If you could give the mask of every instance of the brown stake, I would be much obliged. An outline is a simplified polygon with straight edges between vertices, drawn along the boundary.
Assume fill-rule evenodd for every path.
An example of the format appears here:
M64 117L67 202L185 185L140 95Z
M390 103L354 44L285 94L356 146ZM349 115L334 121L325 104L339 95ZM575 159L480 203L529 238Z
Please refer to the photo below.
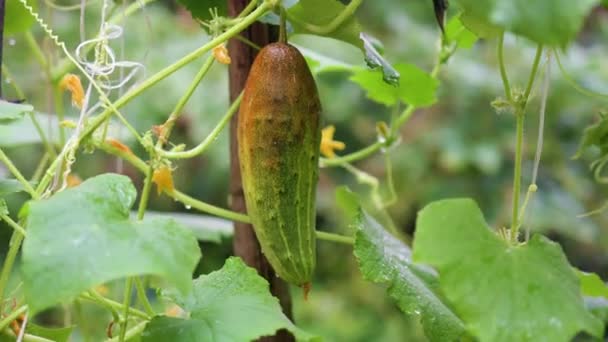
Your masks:
M292 319L292 305L288 285L275 275L274 271L261 252L260 246L251 225L235 222L233 245L235 255L241 257L247 265L256 269L261 276L268 280L271 292L279 301L286 316ZM236 39L231 39L228 45L231 61L229 68L230 101L234 101L243 89L252 64L257 53L255 49ZM230 190L232 211L245 213L246 211L243 189L242 189L240 168L238 156L237 125L239 116L235 115L230 121L230 151L231 173ZM263 46L276 40L276 30L272 30L269 26L256 23L240 34L259 46ZM276 335L259 339L264 342L292 342L296 339L286 330L281 330ZM228 0L228 14L233 17L239 14L248 4L249 0Z

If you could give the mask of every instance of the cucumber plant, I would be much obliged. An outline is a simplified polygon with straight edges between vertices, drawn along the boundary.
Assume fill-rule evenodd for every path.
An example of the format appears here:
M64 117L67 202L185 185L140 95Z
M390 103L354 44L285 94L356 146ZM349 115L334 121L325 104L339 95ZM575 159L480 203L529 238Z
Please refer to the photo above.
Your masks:
M571 267L560 246L542 235L527 235L529 204L542 189L536 182L541 156L546 103L551 81L550 66L556 61L565 78L569 79L558 57L573 43L586 17L600 0L476 0L453 0L449 11L446 1L428 1L429 15L434 7L439 24L437 57L429 71L408 63L389 63L376 39L363 32L356 14L364 0L253 0L237 15L229 18L225 1L179 0L208 34L208 40L173 63L144 76L144 64L119 58L113 40L122 38L124 23L155 0L85 2L70 7L47 1L41 6L49 12L79 10L82 23L96 10L100 29L92 35L81 26L79 41L56 34L53 19L32 0L7 0L5 32L21 37L39 64L54 103L54 115L42 114L42 101L21 88L8 60L3 60L3 76L10 77L11 93L23 103L0 100L0 133L0 161L11 176L0 179L0 220L13 231L0 273L0 336L25 341L67 341L71 339L122 341L251 341L285 328L296 340L311 341L324 339L292 322L269 291L269 283L237 257L227 258L222 269L191 278L203 254L196 240L220 239L214 233L195 231L174 215L153 213L147 208L152 190L189 208L232 222L252 223L263 251L279 277L308 291L314 276L317 242L343 244L351 249L364 279L386 286L388 294L405 314L419 316L426 338L432 341L568 341L582 334L602 339L606 315L586 304L591 297L608 298L608 290L598 276ZM387 208L400 200L396 193L390 155L400 153L401 129L409 124L414 111L437 103L442 70L450 70L449 60L462 49L470 49L480 39L497 46L498 71L505 93L490 105L515 118L513 187L509 226L490 230L478 205L468 198L447 199L429 203L418 213L414 238L396 227ZM172 132L179 127L186 104L217 61L221 64L239 63L228 54L226 42L236 38L260 50L244 90L199 144L191 148L171 141ZM248 215L197 199L180 189L178 162L209 154L210 147L238 112L239 152ZM392 109L389 120L376 122L377 140L360 149L343 153L346 146L333 138L337 128L322 118L321 101L313 76L328 70L344 72L374 102ZM319 169L342 168L370 190L366 199L345 187L337 187L336 200L355 235L341 235L315 229L315 200ZM142 132L133 124L127 104L146 95L152 87L200 59L205 59L196 74L167 116ZM339 63L314 51L287 44L287 38L303 34L339 40L359 49L360 64ZM517 36L536 45L527 81L520 87L512 86L503 52L505 37ZM81 181L74 168L87 162L83 154L98 150L114 157L143 175L139 193L129 177L115 173L98 174ZM530 101L540 83L539 134L531 184L521 198L525 118L536 110ZM33 129L37 151L42 154L30 178L7 152L18 126ZM261 48L240 34L257 22L281 26L281 41ZM353 164L378 154L385 157L386 178L380 180ZM581 148L595 145L603 149L604 120L587 130ZM49 328L38 324L44 310L61 309L65 317L61 328ZM81 308L89 302L112 318L105 322L92 322ZM67 116L62 94L70 92L75 116ZM105 336L89 334L91 324L103 328ZM123 294L109 293L108 286L122 290ZM607 159L600 157L600 170ZM47 116L49 125L40 122Z

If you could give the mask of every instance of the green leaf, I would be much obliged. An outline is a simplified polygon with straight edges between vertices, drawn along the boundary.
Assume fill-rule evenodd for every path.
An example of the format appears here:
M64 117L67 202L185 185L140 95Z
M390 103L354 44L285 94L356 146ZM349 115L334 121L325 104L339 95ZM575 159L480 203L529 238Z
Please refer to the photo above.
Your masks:
M483 16L481 17L476 16L476 13L469 11L470 12L465 12L460 15L460 19L463 25L469 30L479 37L488 39L499 36L504 30L500 27L487 22Z
M289 17L296 20L290 20L295 33L314 34L341 40L363 49L363 43L359 37L361 31L361 27L354 15L349 18L345 21L332 32L325 34L319 34L314 31L307 28L308 25L323 26L328 24L344 10L345 6L339 0L301 0L296 4L288 9Z
M30 322L27 323L26 329L26 333L40 337L45 338L52 341L59 342L67 342L69 339L74 327L50 328L40 326Z
M606 154L608 151L608 115L603 114L598 122L589 126L584 130L582 138L576 153L573 157L573 159L579 158L588 147L595 146L601 149L602 155Z
M23 185L18 181L15 179L0 179L0 197L13 193L20 192L25 190Z
M431 265L439 271L441 287L457 313L467 324L467 329L482 341L500 342L505 341L569 341L581 330L598 337L603 336L603 324L589 313L584 306L578 279L558 244L536 234L528 243L514 246L501 239L489 229L478 206L471 199L452 199L432 203L420 211L417 222L413 256L414 260Z
M468 20L475 22L478 26L487 28L498 27L522 36L541 44L564 47L573 39L579 31L585 18L593 7L598 4L600 0L538 0L534 1L524 0L455 0L466 13ZM469 26L473 31L481 36L476 30Z
M147 325L141 339L146 342L161 342L168 341L179 342L202 341L217 342L250 341L262 336L273 335L278 329L286 329L293 333L298 340L312 340L313 336L296 327L283 313L277 299L270 294L268 282L257 274L256 270L245 265L240 258L230 257L221 270L204 275L193 281L193 290L189 295L185 296L173 291L163 291L163 295L171 299L189 313L190 320L165 317L156 317Z
M27 31L35 22L34 18L23 5L19 0L6 0L4 30L5 34L15 34ZM32 7L34 11L37 11L37 2L32 0L27 0L28 5Z
M178 2L184 6L187 10L191 12L193 18L198 19L202 21L208 21L212 19L210 9L217 8L219 16L227 16L227 0L178 0Z
M368 66L373 69L380 68L383 74L383 80L390 85L396 85L399 83L400 75L398 71L383 57L380 51L383 50L381 42L367 34L361 33L360 37L363 41L365 52L365 59Z
M586 296L595 297L603 297L608 299L608 288L604 282L597 274L593 273L589 273L577 270L577 274L580 281L581 291L582 295Z
M436 92L439 82L424 71L411 64L396 64L395 68L400 75L400 80L398 86L388 84L383 80L383 76L381 72L361 68L355 70L350 80L356 83L364 89L367 93L367 97L374 101L388 106L392 106L402 101L416 107L427 107L433 104L437 101Z
M371 282L388 285L388 294L395 300L402 311L409 314L420 314L424 330L428 338L433 341L455 341L464 334L463 324L445 304L436 292L436 278L433 273L412 264L410 258L410 249L400 241L390 234L365 212L361 209L354 194L342 188L336 192L338 203L352 220L356 233L354 252L364 278Z
M28 235L23 245L22 268L25 296L31 311L35 312L70 299L88 289L111 280L129 276L148 274L161 276L184 292L190 291L191 275L201 256L196 239L188 230L170 219L151 218L138 221L129 219L129 213L137 193L128 177L112 174L105 174L87 180L77 187L60 192L48 199L30 203L27 221Z
M450 19L447 24L445 30L445 36L448 43L454 43L460 48L466 49L470 49L474 45L477 40L477 36L463 25L460 18L460 14Z
M26 112L33 112L33 106L26 104L19 104L8 102L0 99L0 125L4 125L13 122L22 118Z

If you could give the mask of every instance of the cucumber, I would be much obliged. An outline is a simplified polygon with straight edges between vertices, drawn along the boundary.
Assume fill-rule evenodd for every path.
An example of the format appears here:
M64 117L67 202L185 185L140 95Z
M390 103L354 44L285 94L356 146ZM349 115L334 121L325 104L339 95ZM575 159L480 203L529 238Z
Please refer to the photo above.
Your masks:
M320 124L321 105L314 79L301 53L293 46L286 43L273 43L263 48L258 54L253 64L246 83L238 120L238 147L243 186L247 210L263 252L278 276L288 282L305 288L309 287L316 261L315 249L315 203L321 133Z

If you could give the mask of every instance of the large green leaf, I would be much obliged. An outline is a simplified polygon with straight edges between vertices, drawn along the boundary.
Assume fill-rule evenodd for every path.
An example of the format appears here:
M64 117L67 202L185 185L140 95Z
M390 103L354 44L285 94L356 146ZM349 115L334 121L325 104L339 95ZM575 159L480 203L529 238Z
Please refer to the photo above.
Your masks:
M227 0L178 0L179 3L183 5L186 9L190 11L193 17L202 21L208 21L212 19L210 10L214 8L218 10L218 16L227 16Z
M30 29L30 28L35 22L34 18L25 8L22 3L18 0L6 0L5 16L4 29L6 34L14 34L24 32ZM35 12L37 10L37 1L27 0L28 5L32 6Z
M33 111L33 106L26 104L21 104L13 103L2 100L0 100L0 125L7 124L20 119L24 116L25 113Z
M339 0L301 0L296 4L288 9L289 16L297 20L290 21L293 26L295 33L319 34L307 29L306 24L310 24L318 26L323 26L329 23L344 10L345 6ZM363 43L359 37L361 28L355 16L351 16L333 31L325 34L320 35L344 41L363 49Z
M141 339L146 342L162 342L166 341L179 342L202 341L217 342L250 341L262 336L273 335L278 329L286 329L292 332L298 340L309 341L313 336L296 327L283 313L277 299L270 294L268 282L257 274L256 270L245 265L241 259L234 257L230 257L221 270L204 275L193 281L193 290L188 296L172 291L167 291L162 294L171 299L189 313L190 320L166 317L156 317L147 325Z
M445 38L448 43L453 43L457 45L457 47L465 49L470 49L474 45L478 38L476 35L464 26L461 20L461 16L455 16L449 20L445 28Z
M463 324L445 304L436 292L436 280L435 275L412 264L410 258L410 249L400 241L390 234L371 217L359 207L356 196L344 189L339 189L337 193L338 203L351 219L356 230L356 239L354 250L361 271L365 279L372 282L388 285L388 293L397 303L400 309L406 313L420 315L425 333L431 341L456 341L464 332Z
M608 286L604 282L597 274L593 273L582 272L577 270L577 274L581 283L581 292L584 296L597 297L603 297L608 299Z
M89 179L77 187L60 192L48 199L30 203L27 221L28 234L23 247L22 266L24 289L27 303L34 312L68 300L93 286L122 277L146 274L162 276L185 293L191 288L191 274L201 256L196 239L189 231L172 220L155 218L138 221L129 219L129 213L137 193L128 177L112 174L106 174Z
M362 87L367 93L367 97L374 101L388 106L392 106L402 101L416 107L426 107L432 105L437 101L436 92L439 82L426 72L411 64L396 64L394 67L400 75L399 84L395 85L388 84L384 81L382 72L362 68L356 69L350 79Z
M598 337L602 336L604 325L585 309L577 276L567 261L559 245L539 235L534 236L528 243L514 246L501 239L489 229L478 206L471 199L451 199L432 203L423 209L418 216L413 256L415 261L426 263L438 269L441 287L457 313L467 324L468 330L482 341L500 342L505 341L569 341L581 330Z
M598 4L600 0L537 0L533 1L525 0L455 0L465 12L466 21L475 22L476 27L468 27L480 36L486 36L488 28L498 27L525 37L542 44L565 47L576 35L582 26L584 19L593 7ZM481 27L485 28L480 32L475 29Z

